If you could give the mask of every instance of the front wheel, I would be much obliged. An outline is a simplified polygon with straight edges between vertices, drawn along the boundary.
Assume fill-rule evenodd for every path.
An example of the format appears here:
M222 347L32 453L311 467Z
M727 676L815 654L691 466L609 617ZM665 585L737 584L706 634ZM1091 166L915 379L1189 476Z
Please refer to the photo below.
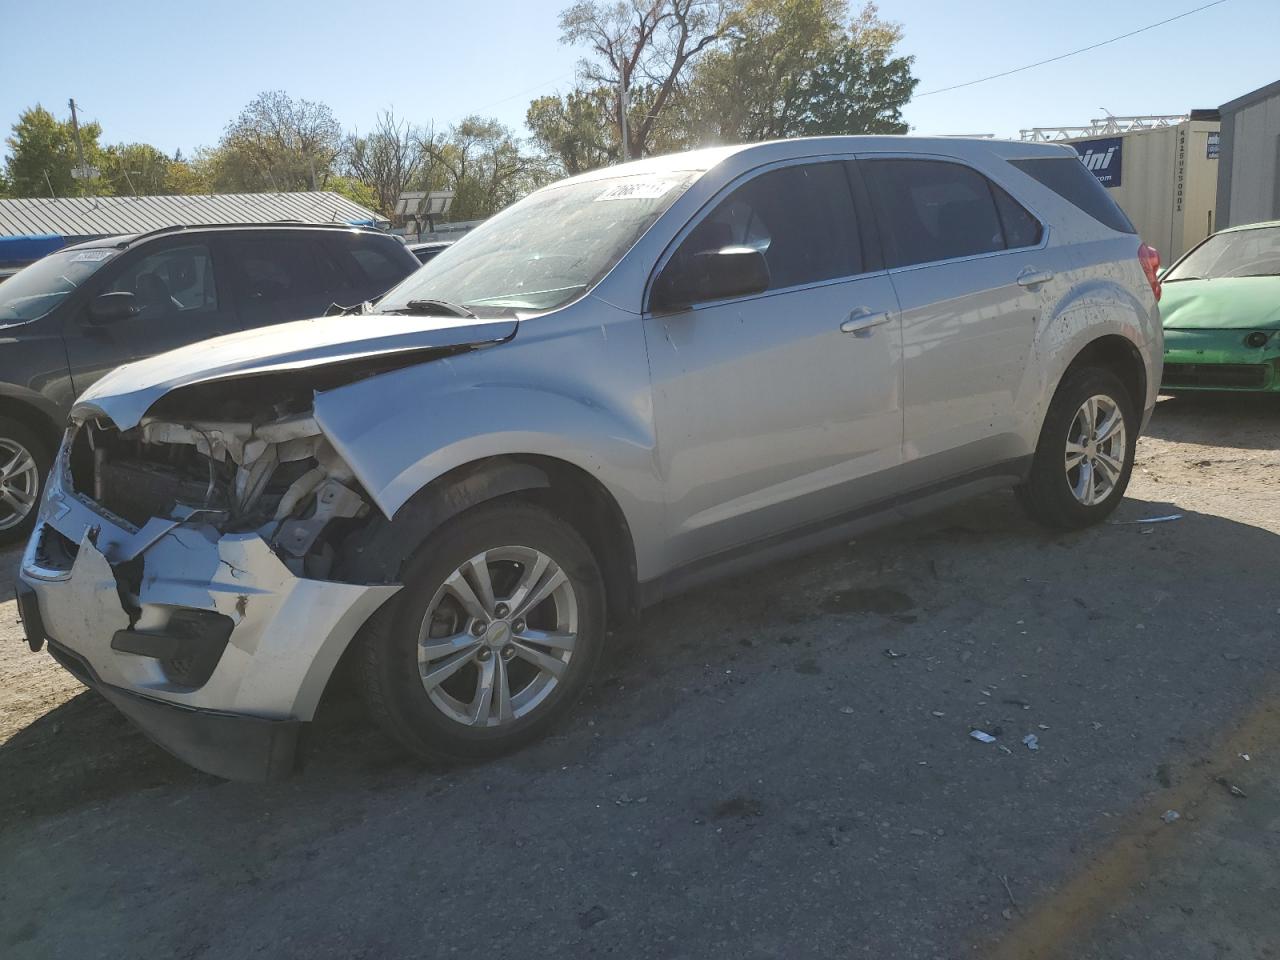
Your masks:
M1111 371L1101 368L1082 368L1071 372L1061 383L1046 414L1028 481L1018 489L1019 499L1032 518L1048 526L1061 529L1079 528L1103 521L1121 501L1130 478L1136 447L1138 420L1135 403L1121 381Z
M8 417L0 417L0 547L27 539L34 525L40 496L52 461L48 446L37 433L21 422Z
M540 737L567 712L583 691L603 649L606 620L602 579L592 551L570 525L538 507L519 502L476 507L454 519L424 543L403 571L404 589L371 622L363 652L364 691L372 718L406 748L423 759L481 759L505 753Z

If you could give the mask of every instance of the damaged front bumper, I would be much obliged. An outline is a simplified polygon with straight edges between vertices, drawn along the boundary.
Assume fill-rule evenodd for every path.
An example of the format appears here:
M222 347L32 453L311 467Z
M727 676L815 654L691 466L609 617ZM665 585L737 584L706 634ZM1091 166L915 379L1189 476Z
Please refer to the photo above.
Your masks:
M258 529L228 530L227 511L174 501L141 524L124 519L75 486L70 465L74 426L52 469L37 524L22 562L20 600L33 647L46 638L53 656L84 682L100 691L160 745L197 768L230 779L272 779L293 770L299 725L312 719L334 667L363 622L400 587L323 579L332 563L333 545L321 542L331 516L353 523L354 510L340 507L358 493L334 479L342 471L322 469L309 459L290 475L288 487L271 499L268 476L255 463L268 453L277 463L289 459L254 437L237 453L236 473L224 500L257 496L272 512ZM219 436L201 427L204 454L228 453ZM156 424L150 432L159 441L181 441L172 425ZM209 497L213 496L214 470L210 466Z

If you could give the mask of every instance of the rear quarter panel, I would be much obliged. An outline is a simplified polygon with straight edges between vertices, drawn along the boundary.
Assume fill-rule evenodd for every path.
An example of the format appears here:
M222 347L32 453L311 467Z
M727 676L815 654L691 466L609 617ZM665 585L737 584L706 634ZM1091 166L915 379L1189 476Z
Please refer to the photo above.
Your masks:
M1058 385L1069 366L1091 342L1105 336L1121 336L1135 346L1145 366L1146 395L1138 399L1145 416L1153 409L1158 392L1163 358L1163 336L1157 304L1137 258L1138 236L1106 232L1112 235L1051 248L1051 263L1056 276L1046 287L1043 314L1038 318L1032 356L1020 394L1020 407L1028 413L1023 426L1028 449L1034 449L1044 415Z

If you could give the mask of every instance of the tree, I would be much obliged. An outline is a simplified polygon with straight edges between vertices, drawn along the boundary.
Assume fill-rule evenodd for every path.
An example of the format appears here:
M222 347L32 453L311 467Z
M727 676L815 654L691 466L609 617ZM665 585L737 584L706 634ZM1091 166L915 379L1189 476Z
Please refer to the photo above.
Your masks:
M175 195L193 195L210 194L214 192L212 184L206 171L199 164L182 161L180 151L175 154L175 159L170 161L166 170L165 193Z
M519 143L508 129L496 120L471 116L452 127L447 135L427 142L425 147L430 157L439 165L446 185L455 192L450 215L452 221L486 218L551 179L551 173L545 164L521 152Z
M661 116L679 93L681 82L698 57L724 37L732 0L580 0L560 13L561 42L587 46L594 58L581 60L578 71L581 85L588 90L602 87L611 92L610 121L621 129L623 90L629 93L635 84L652 87L644 111L627 110L627 134L624 155L632 159L648 153Z
M423 143L433 140L433 131L425 133L408 123L398 120L393 111L387 110L378 117L370 134L364 137L355 132L347 138L344 147L345 167L354 178L370 188L371 205L385 215L390 216L401 193L405 192L418 175L429 155Z
M691 126L698 140L714 142L750 142L786 137L794 128L799 111L797 100L802 82L809 73L832 56L842 40L848 12L846 0L746 0L730 18L731 44L710 52L696 67L687 100Z
M747 0L731 19L733 42L725 49L711 52L696 68L688 101L695 138L703 142L746 142L807 135L906 132L900 113L918 82L911 74L912 57L893 56L902 35L901 25L881 19L874 3L867 3L850 22L846 0Z
M565 95L545 96L532 101L526 116L526 124L532 133L534 143L554 161L558 171L566 175L574 175L615 162L619 156L619 132L617 127L607 122L611 100L610 91L602 86L589 89L576 88Z
M79 161L73 129L69 121L59 121L39 104L21 113L6 141L10 151L5 170L10 190L15 196L26 197L71 196L103 192L103 185L97 180L77 180L71 173ZM95 122L80 124L80 134L86 164L92 167L101 167L102 153L98 143L102 128Z
M373 187L359 179L350 176L330 175L322 185L322 189L335 192L353 202L372 210L378 210L378 199Z
M801 113L796 125L797 132L803 135L878 134L906 134L908 126L902 119L901 109L909 100L918 82L911 72L912 57L891 57L891 49L860 43L852 39L838 51L833 59L815 69L802 83L800 95Z
M226 129L218 146L211 154L209 167L213 185L217 190L232 192L315 190L331 172L342 146L342 133L340 125L327 105L302 99L295 100L283 91L268 91L258 95Z
M107 190L118 196L142 196L169 194L168 174L171 162L165 154L151 145L138 143L109 146L102 153L102 174Z

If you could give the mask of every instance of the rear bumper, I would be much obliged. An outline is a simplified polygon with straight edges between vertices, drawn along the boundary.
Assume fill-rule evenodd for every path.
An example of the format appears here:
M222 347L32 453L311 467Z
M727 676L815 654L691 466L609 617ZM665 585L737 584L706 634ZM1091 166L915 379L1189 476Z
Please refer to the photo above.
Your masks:
M1252 331L1244 330L1173 330L1165 330L1164 372L1161 383L1162 389L1177 390L1219 390L1257 392L1280 392L1280 337L1274 336L1261 348L1248 346L1243 339Z

